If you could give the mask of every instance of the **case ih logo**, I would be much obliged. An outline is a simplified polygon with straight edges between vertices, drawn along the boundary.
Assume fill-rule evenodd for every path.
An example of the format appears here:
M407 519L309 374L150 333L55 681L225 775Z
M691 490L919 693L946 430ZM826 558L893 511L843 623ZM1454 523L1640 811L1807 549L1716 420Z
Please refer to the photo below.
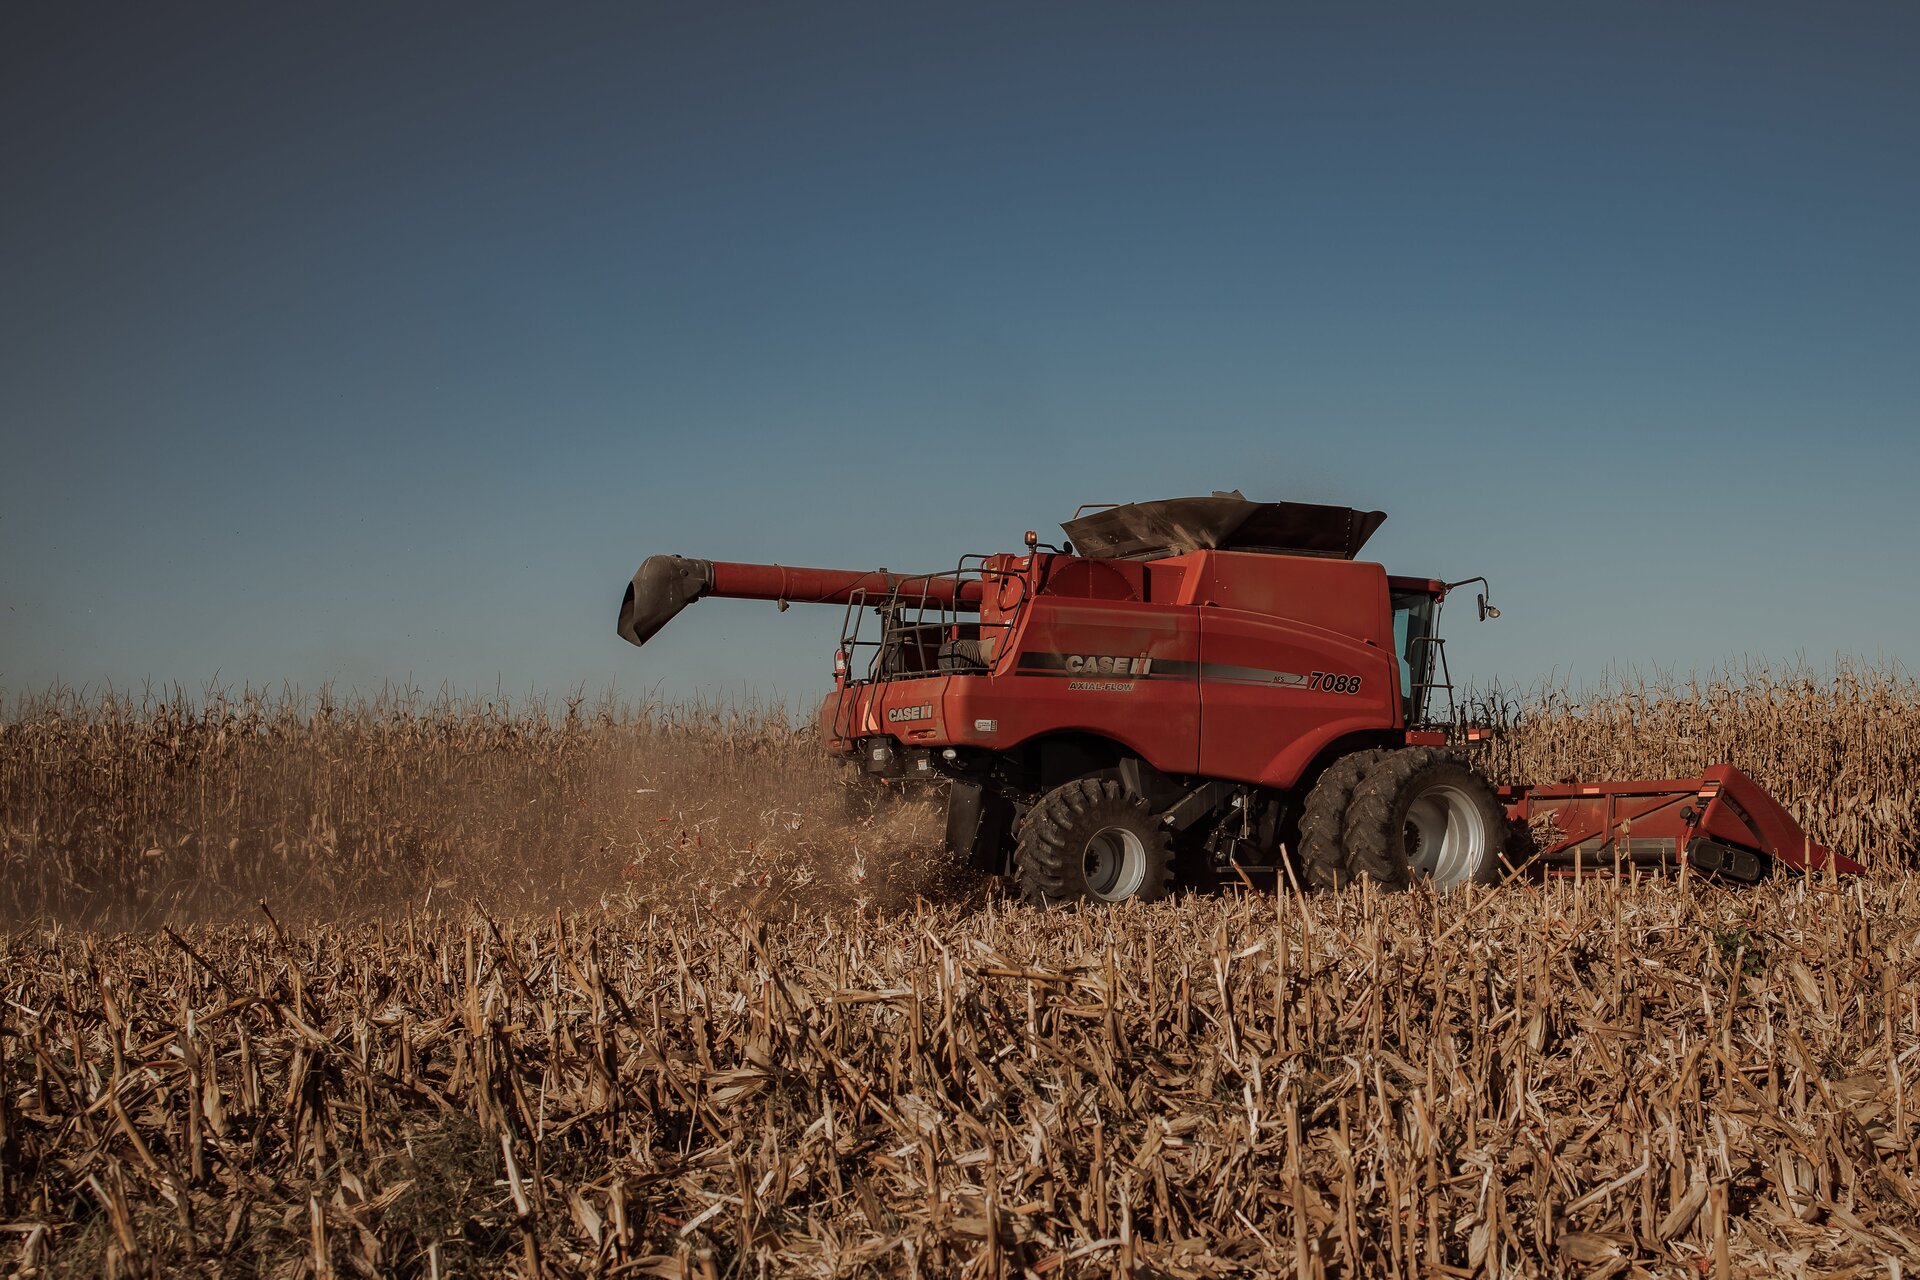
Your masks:
M1152 659L1144 657L1131 657L1069 654L1065 657L1064 666L1067 671L1074 674L1113 676L1143 676L1149 673Z
M932 719L933 709L929 703L917 706L889 708L887 712L887 718L890 723L909 722Z

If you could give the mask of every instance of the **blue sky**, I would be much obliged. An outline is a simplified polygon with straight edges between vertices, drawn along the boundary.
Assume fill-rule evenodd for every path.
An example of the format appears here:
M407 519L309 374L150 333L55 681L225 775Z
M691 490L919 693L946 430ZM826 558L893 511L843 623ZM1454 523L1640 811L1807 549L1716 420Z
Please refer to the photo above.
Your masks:
M825 686L838 612L704 601L642 651L612 634L622 584L651 552L847 567L934 568L1057 523L1079 504L1242 489L1251 497L1340 502L1391 513L1369 550L1396 572L1493 578L1500 622L1450 615L1456 676L1593 679L1610 665L1685 671L1741 658L1914 660L1920 459L1920 11L1909 5L985 5L50 5L0 10L0 691L155 680L567 690L808 696Z

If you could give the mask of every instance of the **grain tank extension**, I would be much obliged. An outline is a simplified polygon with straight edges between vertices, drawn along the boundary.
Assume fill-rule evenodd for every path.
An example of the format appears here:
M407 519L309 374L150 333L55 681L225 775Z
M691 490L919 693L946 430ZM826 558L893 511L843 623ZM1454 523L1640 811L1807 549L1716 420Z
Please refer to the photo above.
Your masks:
M1459 729L1437 621L1449 593L1474 585L1479 616L1496 617L1481 577L1459 582L1393 575L1357 556L1385 514L1319 504L1251 502L1234 493L1087 509L1063 525L1068 541L1052 547L1028 532L1022 551L963 556L950 571L915 575L651 557L634 576L620 608L618 634L641 646L691 603L707 596L841 605L845 620L834 662L834 686L817 713L824 748L875 779L946 781L948 846L984 870L1011 875L1034 902L1158 898L1177 885L1253 879L1334 890L1364 875L1391 889L1426 880L1438 891L1512 874L1680 870L1751 882L1773 869L1859 871L1860 865L1811 841L1781 806L1737 769L1720 765L1693 779L1493 787L1475 766Z

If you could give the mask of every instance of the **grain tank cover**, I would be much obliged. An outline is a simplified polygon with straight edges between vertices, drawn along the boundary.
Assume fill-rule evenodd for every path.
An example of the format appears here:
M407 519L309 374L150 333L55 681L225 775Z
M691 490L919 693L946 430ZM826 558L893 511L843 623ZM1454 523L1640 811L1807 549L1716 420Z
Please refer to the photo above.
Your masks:
M1230 550L1353 559L1386 517L1384 512L1306 503L1264 503L1249 501L1236 492L1128 504L1111 507L1065 522L1062 527L1080 555L1098 559L1150 559L1204 549Z

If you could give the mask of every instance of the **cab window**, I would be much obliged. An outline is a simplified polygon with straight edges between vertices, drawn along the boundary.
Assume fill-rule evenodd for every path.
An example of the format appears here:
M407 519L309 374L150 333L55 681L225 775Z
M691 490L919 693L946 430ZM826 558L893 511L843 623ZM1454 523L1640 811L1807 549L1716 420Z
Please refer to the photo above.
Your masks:
M1411 724L1421 718L1424 708L1415 705L1416 693L1424 703L1425 685L1429 682L1432 662L1432 645L1428 642L1432 635L1434 600L1432 596L1416 592L1398 592L1392 596L1395 650L1399 658L1402 697L1406 721Z

